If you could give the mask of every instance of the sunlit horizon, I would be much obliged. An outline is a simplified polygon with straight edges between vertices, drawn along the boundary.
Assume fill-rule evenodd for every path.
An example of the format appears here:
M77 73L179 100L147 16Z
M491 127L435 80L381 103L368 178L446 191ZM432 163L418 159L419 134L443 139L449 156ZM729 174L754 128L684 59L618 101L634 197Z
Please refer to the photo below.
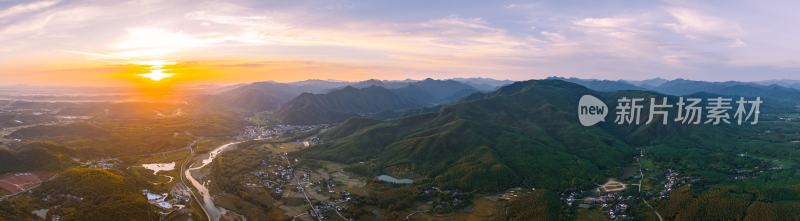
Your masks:
M0 43L9 47L0 48L0 81L5 84L144 87L150 83L183 85L230 84L263 81L289 82L310 79L365 80L373 78L391 80L435 78L476 77L517 80L538 79L557 76L616 80L621 79L640 80L658 77L716 81L751 81L781 79L799 79L800 61L795 58L796 44L784 44L794 40L799 19L765 20L769 17L797 17L794 13L772 5L738 1L722 6L697 2L671 1L664 2L563 4L556 2L462 2L459 8L447 3L432 5L415 2L311 2L299 5L288 5L255 1L100 2L46 0L27 2L0 2ZM392 7L419 12L412 15L393 13ZM161 68L154 69L153 61L164 62Z
M0 0L0 220L79 220L83 221L132 220L190 221L273 220L312 221L345 220L800 220L800 106L800 12L800 1L586 0L289 0Z

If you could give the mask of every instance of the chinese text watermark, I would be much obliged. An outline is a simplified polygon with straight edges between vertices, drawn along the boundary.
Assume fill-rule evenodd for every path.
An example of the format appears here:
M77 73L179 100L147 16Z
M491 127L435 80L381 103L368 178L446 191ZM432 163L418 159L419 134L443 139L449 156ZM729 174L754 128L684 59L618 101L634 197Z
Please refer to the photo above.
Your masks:
M726 97L694 98L677 97L677 102L672 102L666 97L648 99L637 97L623 97L616 100L615 117L614 123L620 125L635 125L657 123L665 125L671 121L679 124L692 125L708 124L712 125L727 124L733 124L740 125L748 123L754 125L759 122L760 106L763 102L759 96L749 100L741 96L736 100ZM604 121L607 114L607 106L602 101L591 95L585 95L579 101L578 114L580 123L585 126L591 126L599 122ZM648 109L647 116L642 116L642 110L645 109L645 103ZM672 112L676 116L669 116Z

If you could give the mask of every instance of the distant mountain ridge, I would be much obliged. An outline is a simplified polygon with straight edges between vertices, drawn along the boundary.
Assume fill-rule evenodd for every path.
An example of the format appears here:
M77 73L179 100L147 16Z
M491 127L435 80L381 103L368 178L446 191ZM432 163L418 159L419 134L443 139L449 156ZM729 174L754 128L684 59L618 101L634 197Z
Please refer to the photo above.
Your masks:
M430 105L444 103L454 101L467 96L473 93L479 92L477 89L464 83L453 80L436 80L430 78L420 81L411 83L405 87L393 90L397 93L428 104Z
M669 80L662 78L652 78L654 79L640 80L624 80L624 81L639 87L648 88L652 88L657 87L669 81Z
M288 83L270 82L260 82L223 87L220 93L204 96L199 101L212 105L228 108L244 112L276 111L296 97L304 93L324 94L348 86L356 88L365 88L373 86L377 86L389 89L396 93L429 105L441 104L451 102L477 92L490 92L502 86L508 85L512 81L483 78L456 78L445 80L436 80L428 78L423 80L381 80L373 79L357 82L350 82L330 80L318 80L314 79ZM773 105L777 104L783 110L791 110L800 104L800 90L794 87L800 87L800 81L785 80L781 81L739 82L732 81L726 82L713 82L697 81L681 79L669 80L658 78L637 81L627 80L605 80L552 77L547 79L556 79L579 84L593 90L607 92L629 90L653 91L671 95L686 95L698 93L706 93L731 96L759 96L770 99Z
M347 86L341 89L337 89L325 94L319 94L305 93L293 99L277 111L275 115L280 122L288 124L316 124L341 122L351 117L388 111L398 111L426 107L458 100L479 91L470 86L463 83L451 80L439 80L428 79L421 81L408 83L405 87L394 89L389 89L376 85L363 88L358 88L354 86Z
M557 80L561 80L578 84L584 86L593 90L602 91L609 91L632 90L647 90L646 88L635 85L626 81L620 80L613 81L611 80L582 79L576 78L569 78L551 77L547 79Z
M195 101L211 105L223 107L242 112L276 111L282 106L303 93L310 93L321 94L326 93L349 86L356 88L367 88L373 86L377 86L392 90L405 88L403 91L397 92L421 101L421 102L433 104L454 100L480 90L470 86L470 82L477 83L481 88L494 87L510 82L490 79L476 78L465 78L458 80L436 80L428 78L423 80L382 80L372 79L356 82L312 79L301 81L286 83L270 81L242 84L220 87L217 93L198 97ZM416 89L406 88L410 86L415 87Z
M754 82L763 85L777 85L781 86L800 90L800 80L782 79L778 80L770 80Z
M796 111L800 105L800 90L775 84L766 85L761 83L729 81L725 82L712 82L681 79L670 80L658 79L647 80L638 82L639 86L633 84L622 80L613 81L609 80L583 79L573 78L550 78L553 79L558 79L576 83L597 91L616 91L633 90L652 91L669 95L683 96L706 93L721 96L761 97L768 101L764 103L771 108L770 109L780 111Z
M514 81L508 80L498 80L490 78L484 78L479 77L475 78L457 78L449 79L456 81L464 83L473 87L478 90L486 92L495 90L501 87L514 83Z
M234 110L246 112L257 112L277 109L278 107L304 92L310 92L321 91L325 89L312 86L295 85L268 81L266 82L258 82L240 85L228 89L220 93L201 97L201 102Z
M413 83L417 81L408 79L404 80L396 81L386 80L371 79L363 81L350 83L346 85L358 88L364 88L373 86L377 86L389 89L395 89L405 87Z
M347 86L343 88L324 94L303 93L279 109L274 115L284 123L291 124L310 124L333 123L342 121L348 118L367 113L375 113L388 110L424 107L424 104L418 101L395 93L388 89L377 86L372 86L364 88L356 88L352 86Z

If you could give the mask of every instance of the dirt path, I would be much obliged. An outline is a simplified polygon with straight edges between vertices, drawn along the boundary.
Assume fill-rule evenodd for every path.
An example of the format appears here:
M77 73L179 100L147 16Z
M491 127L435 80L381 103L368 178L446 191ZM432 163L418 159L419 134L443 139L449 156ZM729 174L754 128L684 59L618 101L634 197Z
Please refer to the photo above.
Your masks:
M640 178L639 185L639 191L641 194L642 188L642 183L645 177L643 171L642 165L639 158L637 158L637 162L639 165ZM663 217L660 214L654 207L649 204L646 199L642 198L643 202L650 208L653 210L653 211L657 216L659 220L659 221L663 221ZM644 149L640 149L640 156L644 157Z

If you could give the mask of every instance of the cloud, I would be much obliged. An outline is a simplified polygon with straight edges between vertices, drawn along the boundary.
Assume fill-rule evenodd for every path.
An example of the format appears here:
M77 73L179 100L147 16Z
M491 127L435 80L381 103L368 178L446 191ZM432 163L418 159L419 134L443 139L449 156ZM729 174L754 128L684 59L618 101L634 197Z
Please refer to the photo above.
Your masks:
M338 64L343 67L357 66L363 70L379 67L376 71L411 72L419 74L449 72L462 74L499 73L518 79L559 72L594 74L644 74L654 72L716 71L726 66L797 66L797 60L790 58L798 46L792 45L794 21L794 15L770 16L741 16L745 7L736 2L724 7L673 1L630 4L600 4L588 1L583 4L563 4L559 2L467 2L457 5L388 1L347 3L322 1L266 4L250 0L226 1L155 1L151 0L115 1L42 1L19 4L0 10L0 45L0 62L11 63L22 58L32 61L59 60L61 56L74 59L101 59L91 53L136 60L171 60L180 61L230 59L251 59L256 62L280 59ZM51 53L60 50L81 51L87 53Z
M8 35L14 35L18 34L38 31L45 27L49 23L53 20L53 16L49 16L45 16L31 19L16 23L0 28L0 34L4 36L0 36L0 40L1 39Z
M677 33L679 33L690 39L713 41L722 40L726 41L729 46L736 47L741 47L747 45L742 38L744 31L740 24L717 17L702 13L698 11L686 8L671 8L667 10L669 14L675 18L676 22L665 23L664 25L670 28Z
M600 38L610 38L614 40L620 40L627 41L630 43L641 41L644 36L642 35L655 31L650 23L646 22L637 22L635 21L648 20L643 17L625 16L627 17L593 17L576 20L571 23L575 29L584 34L589 35L590 39L603 40Z
M593 28L623 28L629 26L634 20L630 18L585 18L580 20L574 21L573 24L586 27Z
M412 39L427 40L428 46L436 46L442 49L448 49L457 50L464 54L477 53L481 52L486 53L506 53L514 51L518 48L528 46L530 42L517 36L513 36L504 29L494 27L490 24L481 18L465 18L450 16L445 18L435 19L416 24L403 24L404 28L401 30L392 30L395 32L406 30L416 30L411 32L423 38L410 38ZM403 33L396 33L401 36Z
M539 7L539 4L537 3L511 3L503 6L504 8L509 9L530 9L534 8Z
M262 31L283 31L289 29L289 25L277 22L271 17L260 15L229 15L216 12L200 11L194 11L187 14L183 17L189 20L202 21L217 24L235 26L248 29L252 29Z
M562 42L566 40L566 38L562 35L558 33L546 31L543 31L539 33L546 38L546 39L552 43Z
M22 14L39 11L45 9L49 8L59 3L59 1L40 1L36 2L16 5L6 9L0 11L0 19L11 17Z
M131 58L148 58L159 57L179 51L213 44L216 41L212 39L200 39L180 31L171 31L155 28L131 28L127 30L127 36L122 40L113 44L112 49L116 51L111 54L117 56Z

